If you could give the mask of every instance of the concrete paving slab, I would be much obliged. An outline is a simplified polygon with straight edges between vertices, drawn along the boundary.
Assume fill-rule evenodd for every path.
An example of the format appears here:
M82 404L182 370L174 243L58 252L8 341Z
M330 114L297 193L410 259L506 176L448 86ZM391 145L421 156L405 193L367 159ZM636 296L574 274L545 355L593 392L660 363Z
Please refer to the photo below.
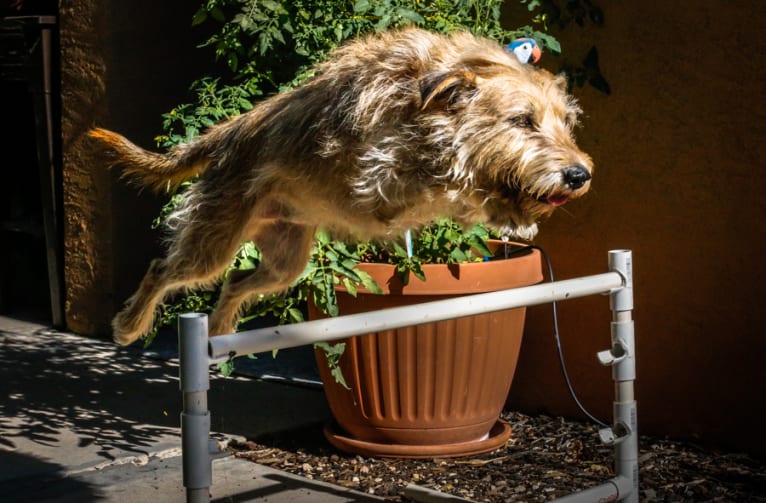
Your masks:
M177 362L147 358L139 349L119 347L110 341L82 337L31 322L0 316L0 502L81 502L186 501L182 481L179 418L181 407ZM284 431L328 420L330 415L322 390L239 377L225 378L213 372L209 400L214 437L221 441ZM211 501L316 502L381 501L374 497L287 474L249 461L227 457L215 460Z
M183 485L182 478L180 448L150 456L145 460L128 460L101 468L92 468L77 472L57 473L11 480L0 485L1 501L48 503L80 503L93 502L116 503L144 503L148 502L177 503L186 502L186 490ZM210 501L214 503L244 503L248 502L273 503L381 503L384 499L322 482L299 477L258 464L229 456L213 461L213 484L210 488Z

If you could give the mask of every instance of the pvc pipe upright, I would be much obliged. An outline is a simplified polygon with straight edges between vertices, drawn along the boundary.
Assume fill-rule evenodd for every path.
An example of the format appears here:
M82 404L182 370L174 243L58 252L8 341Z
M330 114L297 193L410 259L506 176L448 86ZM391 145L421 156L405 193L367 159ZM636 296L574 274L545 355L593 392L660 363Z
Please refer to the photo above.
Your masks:
M634 382L636 377L634 324L632 319L633 301L633 286L632 253L628 250L614 250L609 253L610 270L617 272L624 278L624 286L610 293L610 306L613 318L611 325L612 348L619 348L621 355L613 364L612 373L615 384L615 400L613 406L615 424L613 428L617 431L618 435L614 442L615 456L615 472L617 476L631 481L632 489L621 501L628 503L639 503L639 485L637 411L634 395Z
M633 304L633 287L632 254L630 250L611 250L609 254L609 267L612 272L621 275L623 285L610 291L610 308L612 312L611 334L612 346L610 350L600 352L598 356L602 364L612 366L612 376L615 383L615 399L613 403L614 425L610 428L606 428L600 432L602 441L614 447L615 465L615 477L604 483L582 491L554 500L557 503L585 503L605 501L620 501L628 503L638 503L639 488L638 483L638 441L636 403L634 399L635 361L635 348L632 316Z
M187 503L210 503L210 487L212 483L212 460L209 450L210 424L210 415L207 404L207 392L209 388L209 359L207 354L208 328L207 315L194 313L180 315L179 323L180 386L183 396L183 409L181 416L183 483L186 488Z

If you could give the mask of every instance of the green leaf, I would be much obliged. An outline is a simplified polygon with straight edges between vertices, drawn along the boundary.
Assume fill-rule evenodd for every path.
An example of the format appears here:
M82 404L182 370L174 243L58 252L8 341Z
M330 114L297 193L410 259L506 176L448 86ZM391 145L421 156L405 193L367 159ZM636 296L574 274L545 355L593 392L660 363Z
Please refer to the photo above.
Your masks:
M281 12L284 10L283 9L279 3L273 0L260 0L260 4L264 7L274 12Z
M415 262L411 264L410 269L411 271L416 277L422 281L426 281L426 276L421 264L419 262Z
M245 255L251 257L258 259L260 258L260 253L253 241L247 241L242 246L242 250Z
M547 34L540 32L535 32L532 37L538 42L545 48L556 54L561 54L561 46L557 39Z
M210 11L210 16L214 19L219 22L225 22L225 14L220 8L216 7Z
M248 258L243 258L245 259L240 259L238 266L236 268L239 270L249 270L257 268L255 263L252 259Z
M345 351L346 343L339 343L331 344L327 342L320 342L315 344L315 347L319 348L323 350L329 362L333 364L337 364L340 358Z
M363 14L367 12L371 9L371 5L369 0L357 0L354 5L353 8L354 13L359 14Z
M201 24L206 21L208 17L208 12L203 9L202 8L197 10L197 11L194 15L192 21L192 26L197 26Z
M331 344L327 342L314 343L314 348L321 349L324 353L332 375L337 383L347 389L350 389L346 382L339 364L341 357L345 351L346 345L345 343L341 343Z
M392 17L390 13L387 13L380 17L374 28L378 31L383 31L387 29L391 24L391 19Z
M341 241L336 241L332 243L332 247L335 251L344 256L348 258L357 259L358 257L350 251L348 245Z
M449 255L451 261L457 262L457 263L466 261L468 258L466 254L460 249L458 248L453 248Z
M235 369L234 366L234 359L231 359L225 362L218 363L217 367L223 376L228 377L232 375Z
M270 32L273 38L280 42L280 43L284 45L286 44L285 39L281 31L276 28L273 28Z
M326 291L326 306L325 304L326 313L331 316L334 317L338 316L339 312L338 308L336 295L334 287L331 285Z
M349 391L351 389L346 382L340 367L333 367L331 370L331 374L334 378L337 383Z
M344 287L348 293L354 297L357 297L357 288L355 284L350 279L346 277L347 278L343 278L342 282Z
M239 108L243 110L249 110L253 107L252 103L248 100L244 98L239 98L237 103L238 103Z
M425 18L421 15L415 11L407 8L399 7L396 11L397 15L406 20L419 25L425 23Z
M371 293L381 295L385 293L381 287L378 284L367 272L356 269L357 274L361 280L361 282L365 289Z
M347 268L338 263L332 262L328 264L330 269L334 271L343 276L345 276L357 283L361 282L361 280L355 271L355 270Z
M291 323L299 323L304 321L304 317L302 312L298 309L293 307L288 309L288 313L289 317Z
M409 263L398 263L396 269L400 279L401 283L405 286L409 284L409 278L411 269Z
M391 244L393 248L395 255L399 257L405 258L409 255L408 254L404 247L402 247L399 243L395 242L392 242Z
M483 239L477 236L469 236L468 242L480 255L485 256L492 256L492 251L487 247L485 243L486 239L487 238Z

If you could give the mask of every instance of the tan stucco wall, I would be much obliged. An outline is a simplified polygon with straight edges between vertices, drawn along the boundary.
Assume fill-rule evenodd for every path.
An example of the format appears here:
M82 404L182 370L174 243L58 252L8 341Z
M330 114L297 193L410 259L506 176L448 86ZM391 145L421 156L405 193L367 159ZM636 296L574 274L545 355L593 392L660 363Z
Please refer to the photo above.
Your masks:
M592 192L584 200L572 203L542 225L537 242L550 253L557 279L605 271L608 249L629 248L634 252L639 421L641 432L692 438L766 452L761 415L752 412L766 400L763 357L766 345L761 322L766 280L764 259L766 200L764 91L766 87L766 3L755 1L704 1L696 2L602 2L605 26L570 27L559 35L565 55L577 62L592 44L599 49L601 68L613 91L608 97L589 87L574 90L585 112L579 143L596 161ZM563 344L572 379L583 402L603 419L611 417L612 373L598 364L594 353L610 347L608 301L603 297L562 303L559 310ZM556 414L577 415L563 383L555 351L550 307L531 308L528 327L509 405L526 410L545 410ZM556 69L555 57L547 63Z
M97 169L85 140L85 132L104 115L104 102L105 96L104 19L97 0L83 1L62 1L60 5L62 92L62 129L64 232L65 321L68 328L78 333L93 335L108 331L110 317L114 308L111 229L111 202L112 186L110 174L104 170Z

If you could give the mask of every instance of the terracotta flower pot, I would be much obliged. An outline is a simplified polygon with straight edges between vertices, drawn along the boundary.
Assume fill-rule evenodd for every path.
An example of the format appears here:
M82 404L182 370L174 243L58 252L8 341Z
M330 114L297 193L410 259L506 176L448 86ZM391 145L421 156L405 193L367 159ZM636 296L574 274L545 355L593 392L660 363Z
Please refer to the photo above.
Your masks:
M336 383L329 370L323 351L317 350L316 355L328 402L337 424L328 426L325 431L328 440L341 450L362 455L404 457L464 456L490 451L504 444L510 435L510 427L498 419L508 394L517 363L524 325L525 309L517 309L414 326L345 339L346 348L339 364L350 390ZM402 285L393 266L385 264L360 264L360 268L369 273L384 290L386 295L371 294L361 289L355 298L339 289L338 300L340 314L350 314L535 284L542 280L540 253L534 250L512 258L455 265L423 265L427 281L423 282L412 276L407 286ZM318 316L317 310L312 307L310 316Z

